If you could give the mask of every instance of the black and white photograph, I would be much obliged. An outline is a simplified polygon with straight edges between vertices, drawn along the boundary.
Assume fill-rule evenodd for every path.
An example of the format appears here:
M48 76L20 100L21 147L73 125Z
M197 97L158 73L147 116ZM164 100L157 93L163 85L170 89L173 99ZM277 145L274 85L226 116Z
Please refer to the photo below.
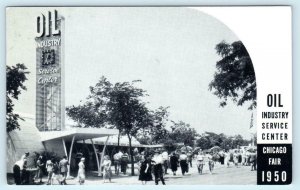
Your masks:
M245 44L231 28L214 16L193 7L6 7L6 76L7 80L6 149L7 184L12 185L213 185L257 185L257 138L280 138L273 134L257 137L257 118L262 116L257 111L257 83L253 60ZM268 96L268 102L278 102L279 107L287 101L279 95ZM281 112L282 118L290 116L287 112ZM268 111L265 116L271 117ZM274 159L275 164L281 161ZM271 127L266 123L265 128Z

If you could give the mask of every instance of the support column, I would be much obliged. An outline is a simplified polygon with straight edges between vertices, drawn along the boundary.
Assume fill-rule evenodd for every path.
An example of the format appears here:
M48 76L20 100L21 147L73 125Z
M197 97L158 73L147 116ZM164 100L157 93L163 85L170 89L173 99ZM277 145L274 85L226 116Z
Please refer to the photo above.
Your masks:
M109 137L108 135L104 145L101 156L100 165L100 173L99 171L98 176L101 176L101 172L103 159L104 157L106 146L109 139Z
M67 178L68 178L72 177L70 175L70 168L72 153L72 151L75 138L75 134L72 138L70 149L69 153L68 162L69 162L68 169Z
M101 170L98 156L94 143L92 139L90 139L90 140L92 144L92 145L95 155L97 163L98 175L101 173Z
M47 149L44 141L43 140L42 144L45 150L46 152L47 150Z
M65 156L69 157L68 156L66 146L65 141L62 137L62 142L65 154Z

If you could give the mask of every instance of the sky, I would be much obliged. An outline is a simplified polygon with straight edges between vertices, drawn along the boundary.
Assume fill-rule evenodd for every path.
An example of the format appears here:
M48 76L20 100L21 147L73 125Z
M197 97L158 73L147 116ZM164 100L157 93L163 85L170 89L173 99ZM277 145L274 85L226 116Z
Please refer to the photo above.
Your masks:
M142 81L138 86L146 90L149 95L147 99L150 109L155 109L160 106L169 107L170 119L176 121L183 121L188 123L200 133L207 131L232 135L240 134L249 140L251 136L249 129L252 111L248 110L249 103L239 107L230 102L223 108L219 107L220 100L208 89L208 85L213 79L216 69L215 64L221 58L216 54L215 45L224 40L229 43L239 40L235 34L225 25L211 16L193 9L177 7L169 8L158 7L154 8L139 8L135 7L127 8L86 8L73 7L69 8L55 8L65 19L65 106L77 105L89 95L89 86L95 85L101 76L105 76L111 83L130 81L138 79ZM16 111L22 114L35 115L36 53L35 32L36 17L50 9L37 8L11 8L7 10L7 64L12 65L19 63L24 63L30 72L28 79L25 84L29 90L23 92L16 104Z

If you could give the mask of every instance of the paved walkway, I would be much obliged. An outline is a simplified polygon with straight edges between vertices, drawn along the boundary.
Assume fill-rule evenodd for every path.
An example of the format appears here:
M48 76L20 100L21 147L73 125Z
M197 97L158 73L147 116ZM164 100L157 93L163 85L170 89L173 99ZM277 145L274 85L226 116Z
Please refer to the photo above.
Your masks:
M190 168L189 173L184 176L182 176L180 168L178 168L177 175L173 177L171 170L168 170L169 174L165 175L166 184L173 185L219 185L226 184L231 185L256 184L256 179L257 175L256 171L249 171L251 170L250 166L241 166L237 168L232 165L228 168L225 166L218 164L215 165L215 168L212 174L210 175L207 164L204 168L203 174L199 176L195 163L194 167ZM113 176L111 184L107 179L106 185L117 185L115 184L124 185L138 185L142 183L138 180L138 176L119 175L121 176ZM87 185L92 185L103 184L102 177L92 176L88 176L85 183ZM78 184L75 178L72 180L68 180L68 184ZM154 181L151 181L146 184L155 185Z
M250 171L250 166L244 166L236 167L232 165L228 168L225 166L218 164L215 165L215 168L212 174L210 174L208 169L208 165L204 165L204 170L202 175L199 175L196 166L194 162L194 167L190 168L189 173L184 176L182 176L180 167L178 168L177 175L174 177L170 169L168 170L169 174L165 175L165 180L167 185L227 185L247 185L249 184L256 185L257 171ZM141 181L138 180L138 176L131 176L122 174L118 176L113 175L112 182L110 183L106 181L105 185L140 185ZM85 185L96 185L103 184L102 177L98 177L96 173L89 173L86 178ZM67 182L70 185L78 185L77 179L76 178L72 179L68 179ZM155 185L154 181L151 181L146 184L149 185ZM47 181L46 176L43 180L43 183ZM129 173L131 172L130 167L127 172ZM135 169L135 173L138 174L137 169ZM10 184L14 183L12 179ZM56 181L55 184L59 184Z

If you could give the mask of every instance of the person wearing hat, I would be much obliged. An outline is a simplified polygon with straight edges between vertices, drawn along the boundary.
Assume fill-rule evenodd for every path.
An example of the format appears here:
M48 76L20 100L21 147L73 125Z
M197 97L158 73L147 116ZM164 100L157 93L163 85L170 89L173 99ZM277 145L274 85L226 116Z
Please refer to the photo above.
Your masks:
M85 163L84 165L85 161L85 159L83 156L80 160L80 161L78 165L78 181L80 185L84 184L85 180Z
M188 157L185 152L186 151L182 151L180 156L179 157L180 163L182 174L183 175L188 172Z
M21 160L27 160L30 154L28 153L30 152L26 152L25 154L21 156Z
M153 171L155 178L155 184L158 185L158 181L160 180L161 181L163 185L165 185L165 181L163 177L163 170L162 166L163 162L163 159L158 150L155 150L154 155L151 162L153 163Z

